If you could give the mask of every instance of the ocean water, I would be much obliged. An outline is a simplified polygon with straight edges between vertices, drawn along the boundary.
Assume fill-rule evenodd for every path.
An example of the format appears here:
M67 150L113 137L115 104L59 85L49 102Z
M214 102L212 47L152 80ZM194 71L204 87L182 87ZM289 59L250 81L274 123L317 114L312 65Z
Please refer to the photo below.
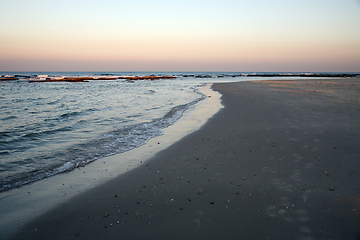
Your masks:
M131 72L1 72L2 76L16 76L19 80L13 81L0 81L0 192L27 184L84 166L101 158L125 152L145 144L149 139L163 134L163 129L175 123L189 107L207 98L198 91L205 84L215 82L243 81L248 79L247 75L253 73L221 73ZM113 80L93 80L89 82L58 82L30 83L29 80L35 80L65 76L71 77L90 76L149 76L147 75L168 76L175 76L175 79L156 80L152 81L144 80L130 82L123 79ZM274 73L285 75L290 78L293 73ZM267 79L258 77L250 80L256 80Z
M123 80L115 81L93 81L85 83L68 83L64 82L44 83L30 83L26 81L4 82L0 83L0 191L32 182L83 166L102 157L124 152L144 144L151 138L162 134L162 130L175 122L189 106L205 98L196 91L203 84L189 81L169 80L128 82Z

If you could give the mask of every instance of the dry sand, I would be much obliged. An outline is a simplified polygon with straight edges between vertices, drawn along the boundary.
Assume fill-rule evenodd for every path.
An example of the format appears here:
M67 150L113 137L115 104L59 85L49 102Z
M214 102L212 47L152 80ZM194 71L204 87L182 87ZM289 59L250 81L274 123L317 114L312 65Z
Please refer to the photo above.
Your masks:
M74 197L28 224L10 239L293 239L360 239L360 115L359 92L360 82L358 78L335 80L268 81L216 84L212 87L222 94L222 104L226 107L213 117L199 130L185 137L140 166L100 186Z

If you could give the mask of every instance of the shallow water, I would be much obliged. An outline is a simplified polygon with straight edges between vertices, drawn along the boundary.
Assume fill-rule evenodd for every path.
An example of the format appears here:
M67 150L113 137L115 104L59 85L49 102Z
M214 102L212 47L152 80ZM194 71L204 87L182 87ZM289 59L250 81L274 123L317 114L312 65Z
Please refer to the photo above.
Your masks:
M78 166L82 166L99 158L126 151L144 144L151 138L162 134L162 129L174 123L188 107L205 97L195 91L202 83L194 84L183 81L138 81L134 83L120 81L93 81L89 83L29 83L24 81L0 83L1 90L0 103L1 114L0 141L0 191L54 175L61 172L70 170Z

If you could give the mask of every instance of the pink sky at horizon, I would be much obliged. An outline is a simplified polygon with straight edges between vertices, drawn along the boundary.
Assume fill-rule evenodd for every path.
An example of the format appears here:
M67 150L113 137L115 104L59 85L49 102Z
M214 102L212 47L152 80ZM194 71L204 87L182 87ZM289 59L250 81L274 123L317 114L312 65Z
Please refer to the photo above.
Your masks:
M360 6L359 1L353 0L338 1L334 0L324 0L293 2L278 0L270 2L265 1L213 1L178 1L168 2L157 0L150 3L139 0L130 3L123 1L46 1L38 0L30 2L24 0L0 1L0 8L6 10L0 17L0 71L296 71L331 72L360 72Z

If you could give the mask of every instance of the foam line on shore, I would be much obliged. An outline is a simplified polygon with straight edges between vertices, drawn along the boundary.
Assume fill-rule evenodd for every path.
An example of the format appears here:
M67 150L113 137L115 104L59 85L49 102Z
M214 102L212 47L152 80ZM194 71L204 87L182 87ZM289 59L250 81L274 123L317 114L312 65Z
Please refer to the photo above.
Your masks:
M158 152L165 149L183 137L199 129L206 121L223 107L220 101L221 94L210 89L212 84L208 84L199 91L208 98L190 107L178 121L173 125L163 130L164 134L155 138L150 139L147 144L127 152L100 159L84 167L75 169L73 171L51 177L29 185L3 192L0 199L0 211L2 216L0 220L0 235L10 235L12 231L60 203L78 194L103 183L121 174L139 166Z

